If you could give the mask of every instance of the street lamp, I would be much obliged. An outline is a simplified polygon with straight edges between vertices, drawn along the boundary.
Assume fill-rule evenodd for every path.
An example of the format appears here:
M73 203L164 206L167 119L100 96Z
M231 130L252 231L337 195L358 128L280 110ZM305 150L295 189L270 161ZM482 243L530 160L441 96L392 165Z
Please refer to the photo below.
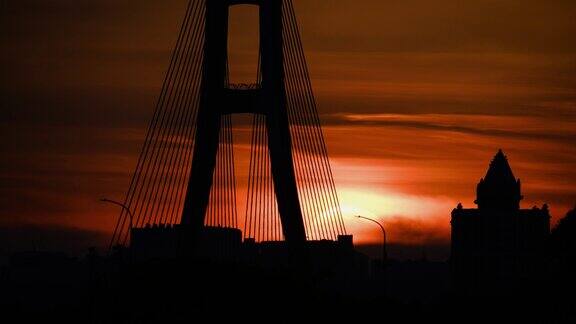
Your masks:
M129 217L129 236L130 242L132 242L132 238L133 220L133 216L130 210L125 204L121 203L120 202L105 198L101 198L100 201L103 202L110 203L119 206L124 210L125 210Z
M373 219L359 215L356 215L355 217L366 220L370 221L376 224L381 228L383 236L382 253L382 264L384 265L386 261L387 257L386 244L386 232L384 226L379 222Z

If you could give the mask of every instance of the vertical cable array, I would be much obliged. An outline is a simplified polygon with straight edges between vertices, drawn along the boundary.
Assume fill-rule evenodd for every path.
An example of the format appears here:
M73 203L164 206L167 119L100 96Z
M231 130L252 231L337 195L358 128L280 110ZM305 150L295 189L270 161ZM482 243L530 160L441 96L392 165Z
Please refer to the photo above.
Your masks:
M255 114L253 117L251 147L248 182L246 208L244 230L244 238L251 238L257 241L278 241L283 240L283 234L271 170L270 157L268 146L265 115ZM262 80L260 67L261 57L259 55L256 81L259 85Z
M219 146L214 174L214 178L204 224L208 226L237 228L236 197L236 189L234 164L232 122L231 115L224 115L221 121L221 129L219 137Z
M284 83L286 95L294 164L302 213L308 239L316 240L323 239L337 239L338 235L346 233L326 146L322 131L316 103L314 97L294 11L292 0L283 0L282 27L284 66ZM268 153L265 124L265 116L254 116L250 165L244 236L258 241L277 240L282 239L282 232L270 169L270 158Z
M197 112L199 104L203 54L205 5L205 0L190 0L187 8L170 62L152 118L149 124L144 144L141 150L135 170L123 203L131 210L133 217L133 226L140 227L148 223L165 225L178 223L181 214L192 157ZM127 243L129 230L128 214L122 209L109 246Z
M265 116L257 114L253 118L253 124L251 146L250 163L244 231L244 238L252 238L258 241L277 241L283 239L282 230L271 171L267 137Z
M315 100L297 23L292 0L284 0L282 16L283 24L283 45L286 97L288 102L288 114L291 127L292 145L301 204L308 237L312 239L337 239L338 235L346 233L339 202L337 194Z

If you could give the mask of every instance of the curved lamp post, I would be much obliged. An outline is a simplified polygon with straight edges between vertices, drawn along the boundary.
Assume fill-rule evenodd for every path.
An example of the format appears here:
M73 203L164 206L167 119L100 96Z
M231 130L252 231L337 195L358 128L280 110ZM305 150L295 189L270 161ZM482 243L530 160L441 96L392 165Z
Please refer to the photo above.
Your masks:
M105 198L101 198L100 201L103 202L110 203L119 206L124 210L125 210L129 217L129 235L130 243L132 242L132 238L133 220L133 216L130 210L125 204L121 203L120 202Z
M383 236L382 253L382 264L384 265L386 261L387 257L386 244L386 232L384 226L379 222L373 219L359 215L354 216L361 219L367 220L376 224L381 228Z

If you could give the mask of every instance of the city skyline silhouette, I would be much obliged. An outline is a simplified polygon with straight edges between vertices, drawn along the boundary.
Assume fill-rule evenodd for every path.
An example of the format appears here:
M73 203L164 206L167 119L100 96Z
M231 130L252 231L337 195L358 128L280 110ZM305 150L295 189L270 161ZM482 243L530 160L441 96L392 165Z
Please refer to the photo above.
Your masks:
M563 296L576 289L576 222L576 61L574 3L442 1L433 4L420 0L408 3L341 0L171 0L161 4L150 1L69 1L5 0L0 2L0 96L0 318L25 322L144 323L241 320L254 322L349 321L468 321L570 322L576 315L576 304Z

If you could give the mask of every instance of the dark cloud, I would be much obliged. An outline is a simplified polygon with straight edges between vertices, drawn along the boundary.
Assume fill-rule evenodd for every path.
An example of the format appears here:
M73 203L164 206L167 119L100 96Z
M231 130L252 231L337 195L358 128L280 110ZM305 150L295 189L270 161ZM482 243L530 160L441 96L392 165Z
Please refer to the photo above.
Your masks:
M406 115L407 118L403 120L395 120L394 118L386 119L379 119L375 120L370 118L370 115L364 115L367 120L352 120L346 116L338 115L324 119L328 124L337 125L361 125L385 127L390 127L411 128L425 130L462 133L466 134L514 139L533 140L544 140L563 144L569 147L576 149L576 132L554 132L554 127L537 131L530 131L512 130L517 125L509 125L511 129L500 129L488 126L483 127L468 126L465 122L459 123L457 116L454 122L450 125L441 124L433 121L428 121L410 120L410 115ZM478 119L484 116L478 115Z
M39 127L59 126L81 131L82 127L103 128L144 128L152 114L157 95L153 94L154 89L96 87L56 87L52 85L47 85L42 89L27 88L11 91L3 91L2 110L0 114L0 122L12 124L16 127L24 125L35 125Z
M369 0L360 2L352 0L329 1L321 0L295 1L302 24L302 32L309 48L333 51L348 51L352 50L361 52L378 51L404 52L497 51L560 52L575 52L576 46L571 37L576 33L576 4L572 1L555 1L523 0L499 1L469 0L465 1L455 0L428 1L424 0L392 1Z
M407 219L403 217L389 219L386 224L389 229L388 233L391 238L395 236L397 241L399 237L405 242L419 242L423 245L441 245L449 243L446 235L431 225L424 223L420 220L414 219ZM448 214L445 219L448 220Z

